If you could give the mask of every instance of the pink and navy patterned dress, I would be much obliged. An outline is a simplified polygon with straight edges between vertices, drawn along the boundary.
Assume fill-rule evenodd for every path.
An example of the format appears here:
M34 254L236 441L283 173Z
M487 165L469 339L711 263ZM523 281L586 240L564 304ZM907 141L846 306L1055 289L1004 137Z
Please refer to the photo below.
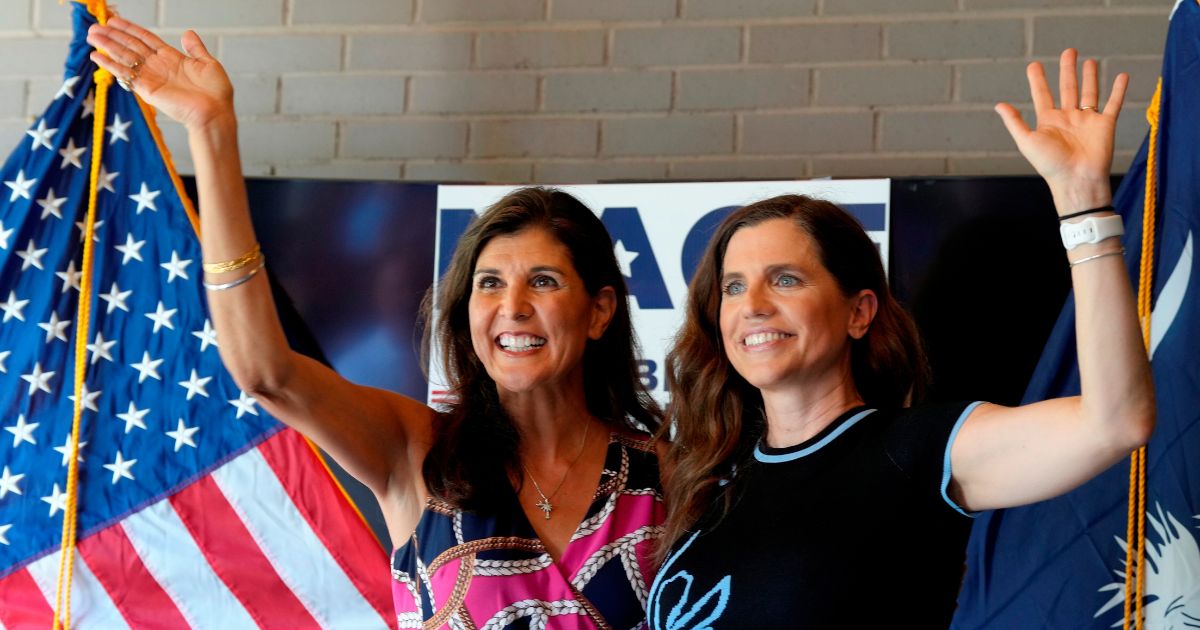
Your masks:
M554 562L535 533L513 493L507 511L495 514L464 512L431 498L411 540L394 552L392 560L393 595L400 628L502 629L547 629L638 628L644 625L648 589L655 575L650 557L665 515L660 486L657 458L651 442L613 434L610 439L604 467L592 505L565 549L559 562Z

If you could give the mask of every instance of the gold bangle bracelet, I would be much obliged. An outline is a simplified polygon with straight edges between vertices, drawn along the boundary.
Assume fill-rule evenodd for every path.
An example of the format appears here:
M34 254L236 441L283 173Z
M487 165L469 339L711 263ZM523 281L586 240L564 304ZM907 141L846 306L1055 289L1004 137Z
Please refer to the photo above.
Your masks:
M202 268L205 273L223 273L238 270L248 265L257 260L261 253L261 247L257 243L251 250L233 259L224 261L209 263L203 263Z
M201 281L206 290L213 291L224 291L241 285L247 282L251 279L258 273L265 268L265 256L258 265L242 276L229 282L217 284Z

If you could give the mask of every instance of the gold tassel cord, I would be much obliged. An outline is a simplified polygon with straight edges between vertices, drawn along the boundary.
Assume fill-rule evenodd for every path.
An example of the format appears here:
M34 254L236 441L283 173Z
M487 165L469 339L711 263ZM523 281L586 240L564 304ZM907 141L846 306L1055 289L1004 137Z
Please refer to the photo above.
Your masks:
M83 253L75 341L74 397L72 427L67 447L68 465L66 488L66 508L64 512L60 546L60 560L57 578L54 617L54 630L69 628L74 560L77 529L78 499L78 477L79 439L86 368L87 334L90 328L94 235L99 173L101 162L109 88L113 81L112 74L99 68L94 74L95 100L93 115L92 153L89 172L88 210L84 221L83 238ZM107 20L107 10L104 0L88 0L87 8L103 25Z
M1131 455L1126 545L1124 629L1128 630L1132 626L1137 630L1142 630L1144 626L1145 548L1146 449L1141 447ZM1143 220L1137 303L1138 314L1145 350L1149 351L1150 337L1157 189L1159 124L1162 93L1162 82L1160 78L1146 116L1150 127L1147 153L1146 176L1143 206Z

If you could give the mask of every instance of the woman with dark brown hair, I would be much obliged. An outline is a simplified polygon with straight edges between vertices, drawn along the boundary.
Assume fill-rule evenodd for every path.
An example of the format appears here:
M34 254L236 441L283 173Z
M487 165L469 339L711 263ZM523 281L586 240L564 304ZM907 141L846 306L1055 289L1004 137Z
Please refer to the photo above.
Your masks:
M633 627L643 623L647 586L652 578L651 548L664 517L655 451L646 432L659 428L660 412L640 382L624 282L607 231L594 213L564 191L522 188L500 200L475 221L462 238L436 298L427 299L426 316L437 315L437 339L455 401L441 412L398 394L349 383L327 367L289 350L278 321L249 217L229 78L193 31L183 34L184 55L141 27L116 17L89 30L92 59L150 104L187 127L199 194L206 287L222 360L241 389L255 398L271 415L307 435L375 493L396 549L393 555L393 590L399 628L540 625L552 616L564 627Z
M668 359L674 439L664 462L669 515L660 556L665 559L651 591L647 612L651 628L944 627L950 622L960 581L971 512L1027 504L1068 492L1148 441L1155 417L1152 384L1120 247L1121 219L1113 214L1108 180L1115 124L1128 78L1120 74L1101 113L1096 62L1084 62L1081 95L1073 49L1061 57L1061 109L1056 108L1040 62L1029 65L1028 75L1038 120L1036 131L1027 127L1011 104L996 107L1021 151L1050 185L1061 221L1076 294L1078 351L1083 395L1010 408L985 403L917 405L928 373L915 326L890 293L877 250L854 219L831 203L799 196L775 197L737 210L719 226L691 283L685 324Z

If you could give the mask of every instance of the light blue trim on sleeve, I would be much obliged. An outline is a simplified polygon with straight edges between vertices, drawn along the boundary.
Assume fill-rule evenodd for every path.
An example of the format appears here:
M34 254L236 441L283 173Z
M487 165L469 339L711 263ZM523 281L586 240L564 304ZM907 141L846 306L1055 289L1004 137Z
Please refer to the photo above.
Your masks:
M951 430L944 452L943 465L943 475L941 483L941 494L943 499L948 505L961 514L970 518L977 516L979 512L967 512L948 496L948 488L952 473L951 468L951 449L959 431L968 417L984 401L978 401L972 403L965 408Z
M776 455L764 453L761 449L761 443L755 447L754 454L755 459L764 463L781 463L795 460L815 452L831 442L858 422L870 414L876 411L875 409L866 409L856 414L847 420L840 426L816 443L799 451Z

